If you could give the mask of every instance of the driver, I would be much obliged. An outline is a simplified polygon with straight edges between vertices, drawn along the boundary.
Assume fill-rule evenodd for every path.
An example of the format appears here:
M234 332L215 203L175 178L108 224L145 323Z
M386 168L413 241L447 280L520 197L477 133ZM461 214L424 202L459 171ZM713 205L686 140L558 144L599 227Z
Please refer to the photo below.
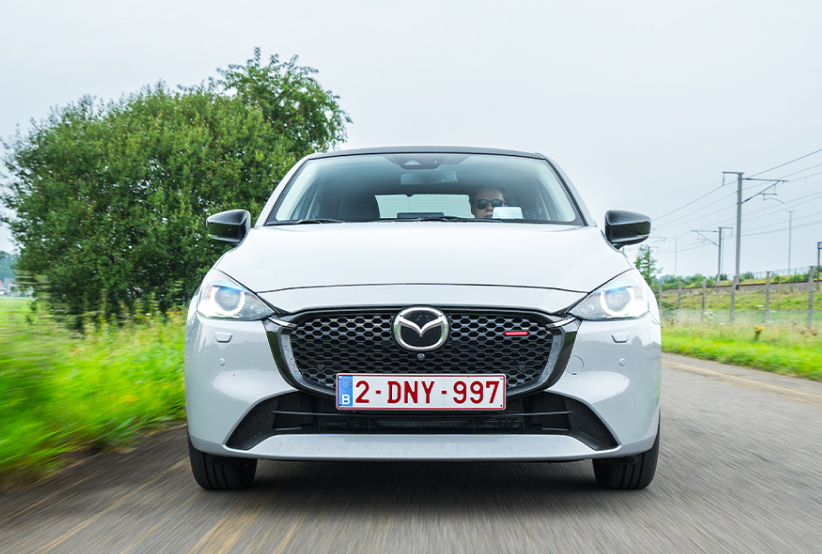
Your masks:
M471 193L469 197L471 211L475 218L490 218L493 214L494 208L508 206L507 199L502 189L493 187L483 187Z

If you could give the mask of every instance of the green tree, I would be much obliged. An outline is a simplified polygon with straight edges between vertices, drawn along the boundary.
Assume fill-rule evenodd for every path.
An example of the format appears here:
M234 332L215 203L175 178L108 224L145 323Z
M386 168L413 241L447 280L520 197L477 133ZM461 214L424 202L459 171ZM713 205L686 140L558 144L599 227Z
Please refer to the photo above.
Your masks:
M290 149L301 157L318 150L325 150L346 140L345 123L351 123L349 116L338 108L338 97L329 90L324 90L314 78L317 70L296 65L297 57L293 57L289 62L280 62L278 56L271 56L268 65L261 65L260 48L255 48L253 58L248 60L245 65L229 65L227 70L218 70L222 78L218 83L226 90L233 90L244 103L260 109L264 117L278 135L288 140Z
M112 312L121 303L131 307L138 299L151 295L166 309L192 293L207 270L226 248L209 241L204 232L204 217L223 210L243 207L257 214L284 173L301 157L313 151L332 148L345 138L344 123L351 120L338 106L336 97L318 87L311 69L280 63L275 55L267 66L260 65L259 49L246 66L232 66L222 73L225 79L171 91L162 83L103 105L85 97L74 104L54 109L49 117L3 143L7 152L3 160L7 171L2 202L17 215L4 218L20 248L16 270L36 276L48 284L52 301L71 315L98 308L104 300ZM289 110L276 110L273 105L290 106Z
M688 285L697 285L701 286L702 282L707 279L702 273L697 273L686 277L685 279Z
M635 265L649 286L651 286L659 271L657 265L657 261L653 258L650 247L646 245L640 247L635 260Z

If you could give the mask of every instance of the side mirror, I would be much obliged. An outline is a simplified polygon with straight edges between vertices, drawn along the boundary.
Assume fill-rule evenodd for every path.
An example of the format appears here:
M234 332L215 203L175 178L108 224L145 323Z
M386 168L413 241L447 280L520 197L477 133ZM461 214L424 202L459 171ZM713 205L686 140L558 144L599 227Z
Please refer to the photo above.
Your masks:
M626 245L639 243L647 239L651 231L651 222L650 218L642 214L627 211L617 210L612 210L605 213L605 235L607 240L616 248L620 248Z
M247 210L237 209L222 212L209 216L206 221L206 228L209 238L214 240L231 244L239 244L243 239L250 229L250 214Z

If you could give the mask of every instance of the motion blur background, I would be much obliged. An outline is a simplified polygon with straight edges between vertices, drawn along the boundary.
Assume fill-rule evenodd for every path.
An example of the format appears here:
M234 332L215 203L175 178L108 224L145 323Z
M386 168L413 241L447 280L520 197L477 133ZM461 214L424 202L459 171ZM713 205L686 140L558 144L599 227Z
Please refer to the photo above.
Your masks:
M567 170L601 225L605 210L619 208L643 212L655 218L655 234L650 242L664 274L716 273L716 248L690 230L734 226L736 182L719 189L723 171L743 171L751 175L822 148L822 78L818 53L822 51L822 3L811 1L695 1L680 3L641 1L512 1L319 2L315 1L142 1L65 3L56 1L0 2L0 137L6 138L48 114L51 106L63 106L88 94L107 101L161 80L172 86L195 84L216 75L216 68L246 61L259 45L264 59L273 53L319 70L318 81L340 97L339 104L353 119L344 148L418 144L490 146L543 152ZM822 233L822 177L811 167L822 162L822 152L762 175L774 179L798 172L776 188L777 201L759 196L744 204L742 271L788 268L788 219L793 218L791 266L815 264L817 243ZM733 274L733 232L729 232L723 272ZM0 227L0 250L14 251L7 229ZM746 181L745 199L769 184ZM705 194L702 200L666 216Z

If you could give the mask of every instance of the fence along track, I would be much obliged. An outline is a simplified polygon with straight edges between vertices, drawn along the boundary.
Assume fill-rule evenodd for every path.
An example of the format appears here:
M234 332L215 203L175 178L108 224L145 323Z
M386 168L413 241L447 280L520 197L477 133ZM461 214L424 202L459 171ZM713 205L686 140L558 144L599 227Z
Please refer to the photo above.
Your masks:
M766 274L766 283L741 284L735 291L730 285L708 288L706 278L699 289L691 288L683 289L680 282L676 290L668 289L668 295L662 287L658 288L657 300L661 309L663 319L671 322L694 323L693 312L698 313L700 323L715 322L720 324L745 322L765 325L776 324L798 325L803 319L809 331L819 324L820 310L814 308L814 293L820 284L818 268L810 265L806 282L774 283L770 282L770 273ZM807 309L771 309L771 295L787 293L807 293ZM765 294L762 305L758 305L756 310L736 310L736 298L739 294L748 295L764 290ZM709 297L714 300L723 293L730 294L730 309L706 308L706 299ZM683 296L687 297L699 294L703 297L700 310L682 310ZM666 309L662 299L668 300L668 305L672 305L671 296L676 296L676 309ZM728 313L727 317L723 317L724 311ZM813 279L815 272L818 279Z

